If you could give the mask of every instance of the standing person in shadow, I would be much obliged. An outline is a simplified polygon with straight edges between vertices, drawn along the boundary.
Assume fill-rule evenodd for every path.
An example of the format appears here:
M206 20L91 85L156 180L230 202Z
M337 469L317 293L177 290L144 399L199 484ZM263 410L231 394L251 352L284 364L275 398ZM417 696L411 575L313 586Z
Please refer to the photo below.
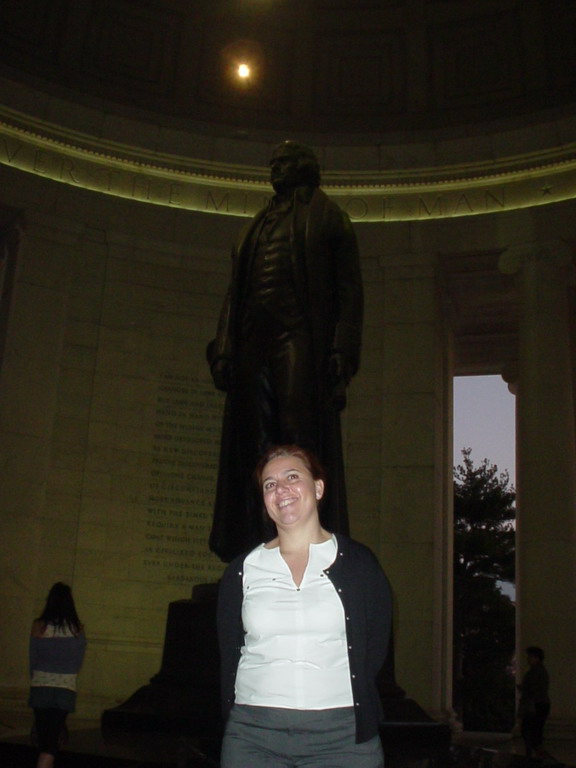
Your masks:
M282 446L269 449L257 465L255 477L268 519L275 525L268 540L232 561L222 577L218 605L218 630L221 658L223 707L226 724L220 768L382 768L384 764L379 732L382 710L375 679L386 658L390 637L392 602L388 580L373 553L364 545L321 526L318 509L325 492L324 471L313 454L296 446Z
M528 669L524 675L522 681L518 686L520 697L518 708L518 715L521 721L521 732L525 745L527 757L534 755L539 758L549 757L548 753L543 749L543 734L544 726L550 711L549 686L549 676L544 664L544 652L542 648L535 646L531 646L526 649Z
M76 610L70 586L58 581L50 589L43 612L33 623L29 647L31 683L28 704L33 708L36 737L39 754L36 768L52 768L62 739L66 732L65 725L68 713L75 711L77 675L84 659L86 640L83 628Z

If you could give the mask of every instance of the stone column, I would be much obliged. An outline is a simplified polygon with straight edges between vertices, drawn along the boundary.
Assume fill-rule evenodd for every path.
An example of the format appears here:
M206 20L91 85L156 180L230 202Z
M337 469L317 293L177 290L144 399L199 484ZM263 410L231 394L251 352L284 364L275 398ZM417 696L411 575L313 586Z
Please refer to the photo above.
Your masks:
M434 254L421 253L390 257L384 268L384 329L382 371L383 389L380 550L382 562L391 580L395 601L395 631L396 679L407 695L434 716L446 720L452 717L452 549L453 533L452 510L452 377L449 332L443 314Z
M519 306L519 338L517 400L517 527L516 540L517 562L517 655L519 675L524 672L525 648L530 645L543 646L551 678L552 713L547 731L549 735L573 732L576 721L576 697L574 693L574 677L570 672L576 653L576 452L574 410L574 390L569 307L569 284L573 268L573 254L564 243L546 243L541 245L513 246L501 258L500 267L503 272L517 274Z

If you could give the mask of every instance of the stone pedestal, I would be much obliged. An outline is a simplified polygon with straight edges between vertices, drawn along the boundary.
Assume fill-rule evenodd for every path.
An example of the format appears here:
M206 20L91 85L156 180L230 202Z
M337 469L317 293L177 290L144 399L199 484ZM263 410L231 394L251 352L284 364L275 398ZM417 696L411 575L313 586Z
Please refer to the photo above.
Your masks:
M120 706L103 712L101 722L103 734L166 733L193 739L207 754L218 755L221 732L219 661L216 631L216 610L217 584L195 586L192 600L175 601L169 606L162 663L159 673ZM451 739L450 729L446 724L435 722L414 700L406 698L394 679L394 655L392 646L378 680L385 721L380 730L381 739L390 765L405 766L407 757L440 759L447 757Z
M142 687L120 706L103 712L101 722L103 731L115 730L123 732L154 731L211 739L219 739L221 731L219 668L219 658L216 631L216 606L217 584L208 584L195 587L192 600L178 600L170 604L167 619L164 648L161 669L150 681L148 685Z

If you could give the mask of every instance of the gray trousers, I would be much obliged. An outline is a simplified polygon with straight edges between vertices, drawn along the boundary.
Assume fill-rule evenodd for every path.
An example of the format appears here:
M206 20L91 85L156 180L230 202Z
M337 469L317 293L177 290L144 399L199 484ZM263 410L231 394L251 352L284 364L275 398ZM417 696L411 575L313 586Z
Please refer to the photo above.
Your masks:
M241 705L236 704L232 709L227 723L222 747L221 768L384 768L384 759L379 736L360 744L355 744L355 719L353 707L323 710L297 710Z

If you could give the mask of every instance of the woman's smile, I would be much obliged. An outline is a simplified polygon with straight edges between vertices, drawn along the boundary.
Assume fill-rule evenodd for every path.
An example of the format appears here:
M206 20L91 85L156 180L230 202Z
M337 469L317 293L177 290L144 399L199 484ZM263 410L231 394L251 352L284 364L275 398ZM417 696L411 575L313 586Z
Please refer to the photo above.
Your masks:
M262 476L262 486L265 506L270 517L277 525L286 525L309 519L317 516L317 501L322 495L324 486L321 480L315 481L304 463L297 457L277 457L269 462L264 469Z

